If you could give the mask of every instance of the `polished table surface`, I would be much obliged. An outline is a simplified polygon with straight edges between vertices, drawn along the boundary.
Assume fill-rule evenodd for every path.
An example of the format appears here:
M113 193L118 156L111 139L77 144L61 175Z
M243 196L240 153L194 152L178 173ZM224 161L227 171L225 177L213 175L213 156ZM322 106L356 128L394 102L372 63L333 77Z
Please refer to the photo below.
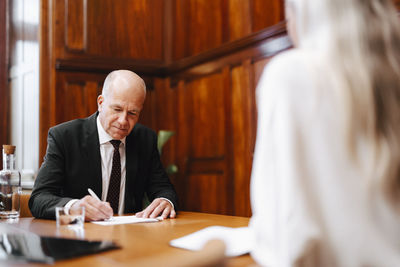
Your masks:
M127 224L108 226L103 226L85 222L83 230L77 232L66 227L57 229L55 221L51 220L43 220L31 218L20 218L17 223L7 224L7 227L1 227L10 231L27 231L35 233L42 236L54 236L92 240L114 240L122 249L113 250L71 259L58 261L54 265L59 266L128 266L126 265L134 266L138 263L143 262L149 258L171 256L170 258L191 257L193 252L169 246L169 241L173 239L178 238L209 226L218 225L232 227L248 226L249 218L190 212L179 212L177 219L167 219L163 221L154 223ZM238 257L228 258L226 262L228 266L248 266L255 265L253 259L248 255ZM7 264L7 266L46 266L42 264Z

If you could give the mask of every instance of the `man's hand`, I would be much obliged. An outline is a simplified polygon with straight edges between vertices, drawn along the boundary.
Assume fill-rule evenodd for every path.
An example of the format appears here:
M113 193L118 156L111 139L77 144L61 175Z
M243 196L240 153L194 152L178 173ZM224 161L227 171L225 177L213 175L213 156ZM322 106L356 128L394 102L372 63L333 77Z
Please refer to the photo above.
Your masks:
M108 219L113 216L113 211L109 203L107 202L103 202L91 196L87 195L73 204L68 212L73 215L75 211L81 207L85 207L85 221L95 221Z
M135 214L137 217L144 218L155 218L161 215L163 219L165 219L169 217L171 218L175 218L176 214L175 210L174 209L170 203L166 200L161 198L155 198L152 203L144 210Z

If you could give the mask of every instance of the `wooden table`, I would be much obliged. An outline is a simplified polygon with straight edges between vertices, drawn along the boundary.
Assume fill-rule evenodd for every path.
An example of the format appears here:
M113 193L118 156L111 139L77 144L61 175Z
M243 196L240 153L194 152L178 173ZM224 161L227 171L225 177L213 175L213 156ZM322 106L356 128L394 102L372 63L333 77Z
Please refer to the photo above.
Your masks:
M30 218L20 218L17 223L7 225L7 230L18 231L27 231L46 236L55 236L93 240L112 240L119 244L122 248L93 255L89 255L73 259L57 261L55 266L89 266L93 267L102 266L111 266L115 267L120 266L136 266L135 263L142 262L148 258L161 257L168 255L190 257L194 252L184 250L172 247L168 244L170 240L183 236L208 226L217 225L233 227L248 226L249 218L200 213L190 212L180 212L176 219L168 219L161 222L153 223L128 224L109 226L103 226L90 223L85 223L83 232L75 232L67 228L57 229L55 221ZM253 259L248 255L237 257L227 259L227 266L246 266L255 265ZM29 266L45 266L42 264L29 264ZM28 264L10 265L7 266L28 266Z

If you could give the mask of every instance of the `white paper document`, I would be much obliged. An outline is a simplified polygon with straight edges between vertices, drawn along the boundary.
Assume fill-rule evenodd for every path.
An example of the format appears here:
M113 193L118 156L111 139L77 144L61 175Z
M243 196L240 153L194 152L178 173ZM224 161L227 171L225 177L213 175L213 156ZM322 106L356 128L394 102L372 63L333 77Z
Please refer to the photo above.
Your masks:
M232 228L228 227L218 226L211 226L198 231L180 238L170 241L170 245L175 247L180 248L197 251L202 249L205 244L209 241L213 239L219 239L225 242L226 248L225 255L230 257L231 256L237 256L245 254L250 252L254 243L254 237L253 233L249 227Z
M110 225L127 224L142 223L153 222L157 222L162 220L162 218L161 217L153 218L139 218L133 215L134 216L116 216L111 218L111 219L103 221L92 221L92 223L102 225Z

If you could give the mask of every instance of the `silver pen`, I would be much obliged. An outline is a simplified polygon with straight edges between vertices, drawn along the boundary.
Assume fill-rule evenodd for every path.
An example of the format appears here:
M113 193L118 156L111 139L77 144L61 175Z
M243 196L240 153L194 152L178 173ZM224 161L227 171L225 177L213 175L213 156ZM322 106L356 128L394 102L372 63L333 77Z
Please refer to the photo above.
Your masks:
M88 187L88 191L91 196L100 201L101 201L97 195L96 195L94 191L89 188Z
M89 188L88 187L88 191L91 196L100 201L101 201L99 197L96 195L94 191ZM110 218L106 219L108 221L113 219L112 215Z

